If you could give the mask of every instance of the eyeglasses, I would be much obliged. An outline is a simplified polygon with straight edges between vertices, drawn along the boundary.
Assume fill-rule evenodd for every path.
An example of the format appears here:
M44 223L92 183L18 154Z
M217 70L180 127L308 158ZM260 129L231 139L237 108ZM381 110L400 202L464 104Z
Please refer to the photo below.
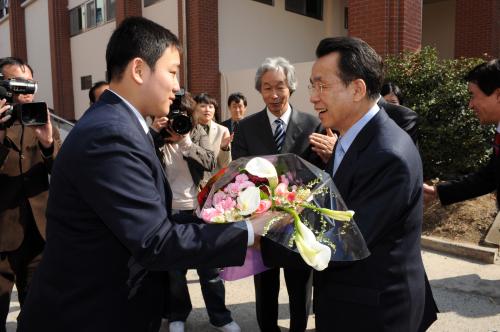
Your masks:
M323 90L331 88L331 86L324 84L320 82L316 82L308 85L308 89L310 96L315 95L313 94L319 93L319 94L323 93Z

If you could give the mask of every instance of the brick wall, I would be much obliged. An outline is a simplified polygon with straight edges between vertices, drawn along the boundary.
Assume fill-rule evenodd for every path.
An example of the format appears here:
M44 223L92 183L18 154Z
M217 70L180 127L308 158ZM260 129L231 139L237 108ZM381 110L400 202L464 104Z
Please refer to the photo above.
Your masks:
M142 0L117 0L115 5L116 19L116 27L127 17L134 16L142 16Z
M9 27L10 33L11 51L11 55L15 57L21 58L22 60L27 61L26 31L25 28L25 15L24 8L22 8L19 1L9 1Z
M181 88L185 86L184 71L185 70L184 65L184 59L186 55L186 52L185 45L183 45L184 37L184 18L183 5L184 1L183 0L179 0L177 1L178 7L178 37L184 50L181 54L181 64L179 70L178 77Z
M186 0L186 7L187 48L185 53L187 56L188 76L188 90L194 95L202 92L206 92L213 97L220 103L220 84L218 42L218 0L206 0L202 1L192 0Z
M55 113L70 121L75 119L73 90L72 81L72 71L69 23L68 4L68 0L60 0L56 1L49 1L48 5L51 61L52 85L54 108Z
M455 57L465 56L466 57L481 57L486 53L492 57L500 57L500 1L496 0L477 0L473 1L463 0L456 0L455 35Z
M349 14L348 20L349 24L348 30L350 36L358 37L369 43L381 56L398 53L404 50L416 50L420 48L421 44L422 22L422 0L348 0Z

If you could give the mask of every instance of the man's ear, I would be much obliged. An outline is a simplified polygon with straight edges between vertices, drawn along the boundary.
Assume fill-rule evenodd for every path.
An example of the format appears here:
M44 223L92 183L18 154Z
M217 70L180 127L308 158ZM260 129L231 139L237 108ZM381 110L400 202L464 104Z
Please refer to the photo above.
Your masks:
M146 69L147 66L143 59L142 59L138 57L132 60L130 66L129 71L130 69L130 74L133 80L138 84L143 84L144 82L144 76Z
M354 101L358 102L365 98L366 96L367 91L366 84L363 79L355 79L355 80L351 82L352 88L354 92L353 96L354 100Z

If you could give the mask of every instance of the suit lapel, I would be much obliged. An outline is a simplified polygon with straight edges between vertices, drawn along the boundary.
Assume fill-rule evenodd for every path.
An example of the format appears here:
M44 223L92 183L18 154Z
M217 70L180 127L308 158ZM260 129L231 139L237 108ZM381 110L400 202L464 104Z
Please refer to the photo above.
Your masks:
M366 148L377 132L381 123L387 119L386 113L381 110L366 124L356 137L343 158L334 177L334 182L341 192L346 189L353 173L351 169L354 169L360 154ZM331 174L333 167L333 158L331 158L328 171Z
M258 113L257 129L255 127L255 133L250 133L252 137L257 133L257 136L267 145L263 147L266 151L258 154L276 154L278 153L274 139L273 132L271 127L270 122L266 109L265 109ZM255 138L251 138L253 139L249 141L252 142ZM268 145L269 149L266 149Z

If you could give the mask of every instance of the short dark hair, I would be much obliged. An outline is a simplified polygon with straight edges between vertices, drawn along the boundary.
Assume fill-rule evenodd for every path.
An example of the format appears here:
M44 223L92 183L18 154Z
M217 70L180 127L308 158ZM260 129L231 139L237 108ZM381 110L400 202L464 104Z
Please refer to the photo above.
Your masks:
M194 109L196 103L193 98L190 92L184 90L184 94L181 99L180 111L185 112L188 116L192 117Z
M393 93L398 99L400 104L403 104L404 100L404 98L401 89L393 82L389 81L385 83L384 83L381 89L380 95L385 96L391 93Z
M236 93L232 93L228 98L228 100L227 105L230 106L232 102L239 104L242 99L245 107L247 106L247 100L245 96L240 92L234 92Z
M378 97L380 92L384 76L383 71L383 63L381 57L365 42L359 38L349 37L324 38L319 44L316 50L316 56L319 58L334 52L338 52L340 56L338 67L340 71L339 75L341 80L346 86L355 79L363 79L367 88L367 93L370 98L374 99Z
M93 85L89 91L89 100L93 103L95 103L96 102L95 91L97 89L104 85L108 85L108 82L104 81L98 81Z
M210 104L214 105L215 111L219 110L218 109L218 104L215 98L214 98L210 96L206 93L205 92L199 94L194 97L194 100L197 104L202 103L210 105Z
M13 65L21 67L19 68L27 67L30 71L32 76L34 75L33 68L32 70L31 66L21 59L16 57L5 57L0 59L0 73L3 73L3 67L10 65Z
M476 84L485 95L489 96L498 88L500 88L500 59L494 59L487 62L478 65L466 74L465 79L468 82Z
M158 60L164 53L166 49L173 46L181 53L181 48L180 43L177 37L167 29L154 22L142 17L127 17L113 33L108 43L106 51L107 75L107 81L110 82L114 79L120 80L125 69L131 60L138 57L144 60L153 71Z

